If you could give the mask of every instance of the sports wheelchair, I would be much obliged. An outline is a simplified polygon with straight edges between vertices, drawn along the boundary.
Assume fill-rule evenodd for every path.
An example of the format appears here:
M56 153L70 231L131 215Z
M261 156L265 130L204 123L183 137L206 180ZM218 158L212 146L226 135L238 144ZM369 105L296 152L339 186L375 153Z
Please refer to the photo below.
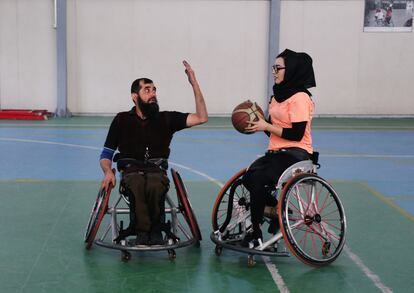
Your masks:
M189 200L187 192L180 175L176 170L171 168L171 175L175 186L178 203L176 205L167 192L165 199L166 205L165 212L165 220L167 229L164 230L165 238L164 236L165 244L161 245L135 245L135 236L128 237L118 242L116 240L123 228L123 220L129 219L129 201L127 192L124 187L120 184L118 197L115 201L112 207L109 207L109 200L112 189L112 185L108 190L100 190L93 206L87 226L84 240L86 244L86 249L90 250L94 243L97 245L112 249L121 250L121 261L128 261L132 258L130 251L160 251L167 250L170 261L176 258L175 249L193 245L199 246L202 239L201 234L196 218ZM105 215L109 215L108 223L101 231L100 236L95 240L102 222ZM111 170L115 173L115 169ZM183 222L187 222L185 226Z
M220 256L224 248L234 250L248 254L248 266L251 267L255 265L254 255L275 256L290 256L286 246L303 263L316 267L320 267L331 263L339 256L345 244L346 226L346 219L344 209L337 193L327 181L317 175L319 153L315 152L310 160L301 161L291 166L284 171L276 185L271 188L271 195L278 199L277 206L266 206L262 225L269 223L273 220L278 225L280 230L275 234L264 235L263 242L259 242L259 246L246 248L241 246L241 242L244 237L252 228L250 216L250 193L242 184L242 178L248 168L240 170L222 187L215 202L212 215L212 221L213 231L210 236L211 240L216 244L215 253Z

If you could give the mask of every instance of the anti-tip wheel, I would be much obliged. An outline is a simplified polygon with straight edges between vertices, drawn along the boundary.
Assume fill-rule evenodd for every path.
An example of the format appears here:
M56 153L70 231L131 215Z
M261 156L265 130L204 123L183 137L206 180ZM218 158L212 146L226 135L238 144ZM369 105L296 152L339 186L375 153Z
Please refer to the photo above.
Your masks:
M124 262L128 262L131 258L131 253L127 251L122 251L121 254L121 260Z
M216 245L215 249L215 253L218 257L219 256L222 254L223 247L222 247L218 245Z
M254 255L248 255L248 267L251 268L255 266L256 264L255 260L254 259Z
M176 253L174 249L169 249L168 251L168 255L170 260L175 260L176 258Z

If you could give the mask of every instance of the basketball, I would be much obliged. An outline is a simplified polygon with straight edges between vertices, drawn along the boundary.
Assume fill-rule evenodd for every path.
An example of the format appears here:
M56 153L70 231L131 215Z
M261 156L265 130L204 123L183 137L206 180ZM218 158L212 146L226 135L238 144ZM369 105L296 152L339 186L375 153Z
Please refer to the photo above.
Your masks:
M232 118L232 123L235 129L241 133L246 134L251 134L251 132L248 132L244 129L249 126L252 121L258 121L258 117L264 118L264 113L262 109L254 102L247 100L235 107L232 113L231 120Z

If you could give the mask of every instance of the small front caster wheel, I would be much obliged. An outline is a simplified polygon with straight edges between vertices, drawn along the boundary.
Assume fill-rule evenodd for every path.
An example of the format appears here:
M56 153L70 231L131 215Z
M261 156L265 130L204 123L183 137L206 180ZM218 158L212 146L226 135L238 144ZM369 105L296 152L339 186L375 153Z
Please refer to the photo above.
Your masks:
M176 254L174 249L169 249L168 252L169 259L172 260L176 259Z
M131 253L127 251L121 251L121 260L124 262L128 262L131 258Z
M248 258L248 267L250 268L254 267L256 263L254 259L254 255L249 255Z
M215 254L218 256L220 256L222 253L223 248L221 246L217 245L216 244L215 250Z

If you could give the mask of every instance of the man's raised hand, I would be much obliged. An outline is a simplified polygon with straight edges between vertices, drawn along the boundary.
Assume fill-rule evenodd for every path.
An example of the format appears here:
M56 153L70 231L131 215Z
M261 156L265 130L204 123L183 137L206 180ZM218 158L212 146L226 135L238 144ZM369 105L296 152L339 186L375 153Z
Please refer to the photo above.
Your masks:
M183 63L183 64L185 67L185 72L187 76L190 83L190 84L195 85L193 84L197 81L196 80L195 74L191 66L188 62L184 60Z

